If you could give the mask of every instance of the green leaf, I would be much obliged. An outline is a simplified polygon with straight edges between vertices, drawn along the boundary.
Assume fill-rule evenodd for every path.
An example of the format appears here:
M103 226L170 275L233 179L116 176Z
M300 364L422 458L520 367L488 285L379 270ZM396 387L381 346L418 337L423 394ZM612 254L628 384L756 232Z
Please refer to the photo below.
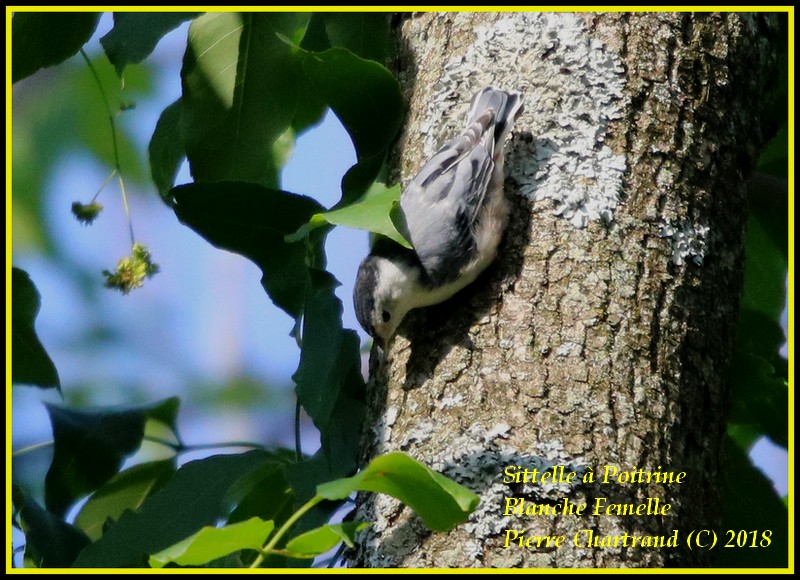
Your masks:
M82 532L55 515L41 508L37 502L26 496L18 486L13 485L13 500L15 509L19 512L20 523L25 534L25 561L28 566L40 568L67 567L71 566L77 556L90 542L89 538Z
M752 447L761 436L761 434L758 429L751 425L736 424L729 422L727 425L727 434L736 445L746 452L749 452Z
M398 82L386 68L376 62L363 59L344 48L337 47L321 52L304 52L303 69L317 91L347 129L356 150L358 161L347 173L342 182L343 196L339 206L347 205L363 197L382 170L388 149L393 144L402 124L405 107Z
M321 53L307 53L303 61L303 70L344 125L351 137L359 160L386 151L394 140L401 126L403 115L404 105L398 82L386 68L376 62L363 59L343 48L333 48Z
M320 52L333 47L345 48L361 58L383 63L391 53L392 47L391 33L389 25L389 15L385 13L370 12L366 13L346 12L314 12L305 35L300 45L304 50Z
M751 353L737 352L731 369L732 385L732 403L729 420L731 423L751 425L761 434L768 435L777 445L788 448L788 419L789 415L788 390L785 382L774 375L774 368L765 360Z
M365 230L385 236L410 249L411 245L398 230L393 217L400 213L399 204L401 190L399 184L389 188L380 183L374 183L361 200L345 207L314 215L306 226L287 239L293 242L297 237L325 224L340 225L356 229Z
M759 157L756 167L757 171L764 172L776 177L786 178L788 174L788 124L784 118L784 122L776 134L768 143Z
M303 321L302 340L303 347L298 368L292 378L297 384L297 396L299 401L318 427L326 425L330 418L340 387L339 379L341 375L336 365L343 336L341 325L342 304L334 294L334 289L340 284L332 275L325 271L313 270L311 274L311 284L307 292Z
M102 537L82 552L75 563L75 567L123 567L146 566L148 555L157 553L192 535L204 526L214 525L221 518L225 517L236 499L231 492L235 484L275 458L271 454L261 451L251 451L243 454L219 455L187 463L178 470L173 478L160 490L148 498L136 512L127 511L105 531Z
M239 497L236 507L226 520L228 524L242 522L254 517L273 521L276 527L280 527L292 514L295 501L295 491L286 479L286 472L296 461L295 451L279 450L274 453L275 461L264 464L263 468L256 470L236 484L229 495ZM286 556L271 554L266 557L262 565L267 568L286 567ZM251 563L256 554L246 554L242 559L246 565ZM291 533L295 533L297 526L293 526ZM211 567L217 564L211 563Z
M186 566L198 566L227 555L245 549L258 550L263 547L267 539L274 529L274 522L255 517L246 521L218 528L206 526L198 532L166 549L152 555L149 560L150 567L160 568L170 563Z
M146 12L142 13L117 12L114 15L114 26L111 31L101 38L100 41L109 60L115 67L118 76L122 76L123 69L129 64L135 64L144 60L153 50L164 35L178 27L183 22L197 17L200 13L196 12L180 13L176 12L164 13Z
M302 347L298 369L294 375L298 400L320 430L323 451L331 466L335 478L352 472L356 467L359 433L364 414L364 384L360 369L359 341L355 332L342 330L342 304L333 291L340 283L326 271L310 269L303 320Z
M275 461L266 463L259 469L251 473L251 475L237 483L236 487L242 489L239 494L242 498L236 507L227 519L227 523L238 523L254 517L275 522L279 527L291 515L294 498L294 491L286 479L285 472L287 466L294 462L294 452L287 451L275 457Z
M40 341L35 330L35 321L41 306L40 294L26 272L18 268L12 268L12 365L12 384L28 384L46 388L55 388L60 390L60 382L56 368Z
M739 311L736 348L728 376L731 386L731 405L729 422L742 427L746 426L757 434L767 434L776 444L788 447L788 370L786 360L780 355L780 350L785 341L784 332L780 325L766 313L743 307ZM735 437L738 443L742 441L742 437Z
M16 82L31 75L40 69L58 64L75 54L92 36L99 20L101 13L86 13L72 12L47 13L17 12L13 15L11 36L12 44L12 83Z
M316 489L318 485L340 478L341 474L334 474L331 466L322 449L319 449L312 457L288 466L286 472L287 479L290 483L295 494L295 508L298 508L316 495ZM329 520L327 517L320 520L319 525ZM311 529L318 526L312 526L304 529ZM297 524L302 525L305 518ZM335 502L326 502L331 504Z
M371 60L382 63L392 54L392 40L389 19L390 15L386 13L372 12L357 13L353 12L330 12L325 14L325 27L330 42L333 47L344 47L363 59Z
M354 473L358 466L358 453L366 409L365 398L365 387L361 373L360 342L356 333L347 329L339 353L338 363L343 377L338 381L342 384L329 421L320 432L321 449L331 468L331 476L340 477Z
M723 567L738 568L759 568L764 567L785 568L788 563L789 515L785 505L768 480L750 461L747 455L729 438L726 444L726 462L723 468L723 482L722 529L755 531L759 542L762 538L760 534L768 529L772 533L768 546L753 548L747 547L722 549L719 556L719 565ZM752 534L748 539L752 542ZM728 537L719 541L724 542Z
M362 375L358 336L352 330L343 330L341 320L342 304L333 292L339 284L329 273L310 269L302 331L302 347L300 364L293 378L296 382L298 400L308 412L320 432L321 448L314 457L289 466L286 475L292 485L297 503L303 503L311 498L318 484L353 473L357 467L358 448L365 411L365 387ZM309 514L300 523L301 528L313 519L321 519L333 506L318 506L312 518Z
M288 127L286 131L277 137L272 146L273 161L276 167L281 168L286 165L294 153L296 133L292 127Z
M48 510L62 516L78 498L97 489L117 473L125 458L135 452L141 446L146 420L152 419L166 424L175 432L175 417L179 403L178 398L171 398L157 403L139 406L74 409L48 404L46 406L52 426L54 441L53 458L45 480L45 503Z
M172 188L181 165L186 156L185 147L181 131L181 120L182 102L180 98L162 111L149 144L149 153L151 176L163 201L169 205L172 201L169 193Z
M275 141L292 123L300 96L297 89L301 72L295 52L281 37L299 38L304 32L310 15L299 13L215 13L204 14L192 22L182 71L183 89L183 124L186 149L193 177L198 181L218 181L229 180L246 181L274 187L278 185L277 169L274 163L272 148Z
M761 357L774 363L783 358L780 354L780 349L786 341L785 334L781 324L762 312L744 307L740 309L737 324L737 349L758 354Z
M174 188L169 195L176 201L174 209L179 219L215 246L245 256L262 269L262 284L272 300L295 319L302 314L309 263L324 267L324 240L327 230L321 229L314 233L307 243L285 243L284 238L322 210L322 206L310 198L253 184L234 182L222 182L210 184L197 183Z
M326 16L326 12L313 12L311 16L305 32L297 47L310 52L321 52L331 48L331 46L327 31L325 27Z
M471 491L402 453L392 453L374 458L367 467L353 477L319 485L316 492L325 499L345 499L355 491L369 491L389 494L412 508L429 528L436 531L447 531L465 520L478 504L480 498Z
M347 171L342 180L342 198L333 209L336 209L357 202L363 198L377 180L386 182L386 178L381 176L385 171L386 150L376 154L361 159Z
M291 127L295 135L299 135L311 127L320 123L323 119L328 108L327 104L306 75L302 74L297 74L297 91L301 98L298 98L297 105L292 121ZM282 167L286 163L279 165Z
M124 511L138 509L147 498L165 485L175 473L175 459L157 461L140 464L119 473L94 493L81 509L75 519L75 525L86 533L91 540L95 541L101 537L106 523L118 520Z
M329 525L327 524L300 535L288 542L285 548L294 558L312 558L324 553L343 541L350 549L354 547L355 534L359 531L368 527L370 523L346 522L339 524Z
M779 321L786 303L786 284L788 245L788 215L773 211L766 207L753 207L750 212L745 240L745 273L744 290L741 307L764 313L774 320Z

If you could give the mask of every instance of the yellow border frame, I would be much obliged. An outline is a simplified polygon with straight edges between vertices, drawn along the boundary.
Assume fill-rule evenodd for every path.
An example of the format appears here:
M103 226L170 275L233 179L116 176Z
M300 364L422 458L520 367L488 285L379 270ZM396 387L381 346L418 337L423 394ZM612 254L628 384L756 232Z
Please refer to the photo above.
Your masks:
M666 569L547 568L541 569L491 569L479 568L452 569L442 568L420 569L280 569L282 573L312 574L317 573L341 574L412 573L416 570L441 574L510 573L532 574L541 571L562 574L611 573L685 574L690 573L743 574L756 570L761 573L794 573L794 413L794 395L792 387L794 383L794 299L794 84L794 6L747 6L741 7L711 6L676 6L655 8L647 6L587 6L567 8L558 6L542 7L503 6L487 8L388 6L276 6L264 7L242 6L190 6L115 6L102 8L95 6L6 6L6 247L6 415L6 504L9 510L12 504L11 481L12 456L11 451L11 407L12 403L11 376L11 340L12 186L12 172L11 139L12 135L11 26L13 12L97 12L110 10L124 12L158 11L163 12L204 11L321 11L326 12L343 11L398 12L413 11L431 12L438 11L461 12L510 12L528 10L559 12L672 12L688 11L707 12L715 11L738 12L786 12L788 16L789 68L788 128L789 158L788 183L789 198L788 305L789 417L788 467L789 487L788 505L789 521L789 568L773 569L682 568ZM187 574L242 573L269 573L270 569L162 569L157 571L144 569L56 569L20 569L12 567L13 552L6 551L6 573L29 574L75 573L92 574L120 573L124 574L161 573ZM11 546L11 523L7 518L6 545Z

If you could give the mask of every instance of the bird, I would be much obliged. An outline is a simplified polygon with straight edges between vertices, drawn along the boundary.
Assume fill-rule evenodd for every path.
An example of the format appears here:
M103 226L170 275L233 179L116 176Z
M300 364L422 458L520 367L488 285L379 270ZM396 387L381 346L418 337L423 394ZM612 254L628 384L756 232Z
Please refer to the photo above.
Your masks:
M441 147L423 166L402 192L400 199L402 225L399 229L414 248L410 250L387 238L379 237L357 271L353 294L355 312L359 323L381 349L385 349L405 316L412 309L435 305L448 299L474 281L494 260L508 222L509 205L504 193L504 143L523 108L522 93L488 86L479 91L472 100L464 131Z

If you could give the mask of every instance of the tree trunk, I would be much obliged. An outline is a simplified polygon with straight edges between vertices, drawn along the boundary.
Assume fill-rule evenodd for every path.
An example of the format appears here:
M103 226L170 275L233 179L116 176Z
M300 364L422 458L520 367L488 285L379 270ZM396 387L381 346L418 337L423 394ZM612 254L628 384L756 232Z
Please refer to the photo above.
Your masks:
M411 313L389 351L386 365L371 359L370 407L363 459L401 449L481 494L481 504L467 522L448 534L430 533L410 512L388 497L359 497L359 511L375 523L350 561L354 566L471 567L707 566L713 553L685 548L691 530L719 529L721 452L726 422L726 375L733 343L741 282L746 178L764 134L758 115L775 57L766 39L777 32L777 17L751 14L557 14L427 13L399 22L398 74L411 106L406 129L397 148L399 177L404 184L439 145L462 129L471 96L486 84L523 91L526 106L507 151L507 192L514 210L499 260L478 281L445 304ZM504 475L556 466L577 474L571 483L504 482ZM560 510L564 503L587 506L582 515L505 515L508 498ZM609 504L669 504L669 513L629 515L594 515L599 497ZM679 483L602 480L610 467L625 471L686 473ZM635 547L622 535L672 538L678 530L678 547ZM565 537L559 545L524 545L533 536ZM611 536L612 546L590 546L590 532L597 541Z

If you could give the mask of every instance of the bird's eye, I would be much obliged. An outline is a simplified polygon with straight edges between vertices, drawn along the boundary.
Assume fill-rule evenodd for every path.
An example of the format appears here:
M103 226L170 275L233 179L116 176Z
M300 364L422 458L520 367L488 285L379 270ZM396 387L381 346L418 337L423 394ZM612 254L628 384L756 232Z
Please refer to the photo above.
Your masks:
M389 311L385 310L383 310L382 313L382 319L384 323L389 322L391 318L391 315Z

